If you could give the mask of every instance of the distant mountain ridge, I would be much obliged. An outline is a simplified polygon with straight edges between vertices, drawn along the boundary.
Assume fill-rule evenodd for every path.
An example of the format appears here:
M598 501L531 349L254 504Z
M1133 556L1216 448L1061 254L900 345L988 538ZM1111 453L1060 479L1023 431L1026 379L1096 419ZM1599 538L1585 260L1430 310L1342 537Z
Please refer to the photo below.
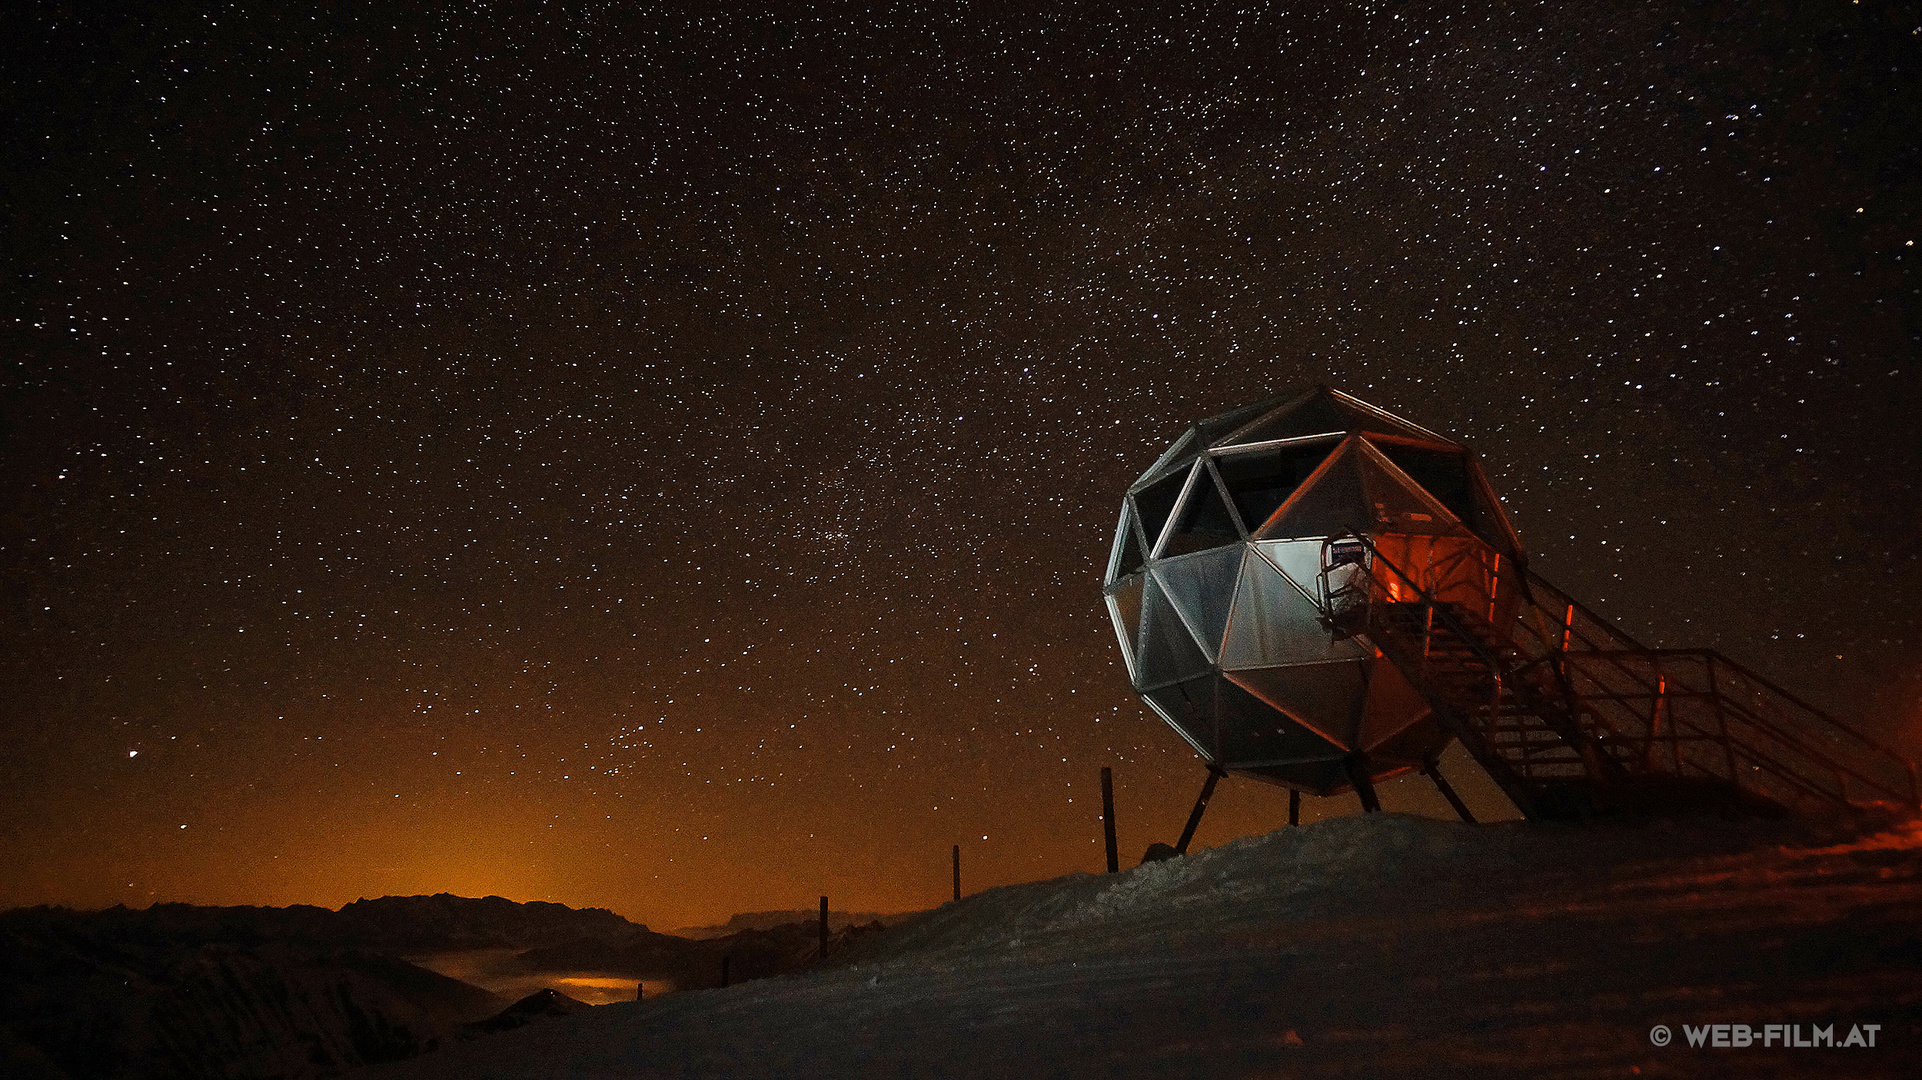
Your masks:
M706 940L748 931L763 931L798 923L818 924L819 911L803 909L737 913L721 924L682 928L665 932L675 936L696 940ZM856 913L829 911L830 931L838 932L853 926L865 927L878 922L884 925L892 925L908 917L904 915L888 915L872 912Z
M129 935L158 942L226 942L245 946L271 941L371 948L403 953L498 947L530 948L599 935L627 934L648 929L605 909L577 909L544 901L518 902L495 896L468 898L443 894L358 899L336 911L310 905L281 907L196 905L162 902L141 910L120 906L90 913L50 907L23 908L0 914L0 923L27 924L48 919L75 924L93 935Z
M818 911L744 912L698 940L653 932L608 910L445 894L355 900L336 911L320 907L200 906L178 903L84 912L46 906L0 912L0 1076L32 1076L44 1080L319 1080L362 1065L401 1060L475 1033L588 1007L550 988L504 1009L513 999L407 961L506 951L495 964L515 978L538 979L548 973L591 972L691 989L754 979L808 967L819 959ZM901 917L831 913L830 955L840 952Z
M573 909L560 904L438 895L357 900L337 911L308 905L207 907L173 903L90 912L36 906L0 913L0 1073L13 1074L17 1063L46 1078L153 1080L204 1077L310 1080L361 1065L412 1057L460 1034L466 1025L498 1014L507 999L400 960L402 954L489 948L529 949L651 937L645 928L603 909Z

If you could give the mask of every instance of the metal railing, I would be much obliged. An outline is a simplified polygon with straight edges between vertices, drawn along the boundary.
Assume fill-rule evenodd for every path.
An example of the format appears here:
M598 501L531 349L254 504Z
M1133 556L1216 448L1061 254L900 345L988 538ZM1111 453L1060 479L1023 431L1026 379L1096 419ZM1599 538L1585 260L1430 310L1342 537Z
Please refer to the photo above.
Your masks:
M1366 549L1367 558L1323 571L1324 615L1335 633L1366 634L1405 674L1526 814L1548 785L1581 781L1598 789L1662 778L1681 778L1785 807L1807 810L1885 801L1922 809L1915 766L1906 758L1712 649L1648 649L1546 580L1477 543L1428 543L1421 565L1398 565L1368 536L1340 539Z

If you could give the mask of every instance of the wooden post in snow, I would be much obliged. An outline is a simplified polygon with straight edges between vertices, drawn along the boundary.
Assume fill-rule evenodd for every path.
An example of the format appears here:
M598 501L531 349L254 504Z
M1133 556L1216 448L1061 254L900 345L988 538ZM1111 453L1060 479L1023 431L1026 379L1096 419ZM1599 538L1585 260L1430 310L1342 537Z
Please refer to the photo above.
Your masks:
M957 843L953 848L952 856L953 870L953 899L957 901L961 898L960 856L961 850Z
M829 949L829 918L828 897L824 895L819 898L819 956L824 959Z

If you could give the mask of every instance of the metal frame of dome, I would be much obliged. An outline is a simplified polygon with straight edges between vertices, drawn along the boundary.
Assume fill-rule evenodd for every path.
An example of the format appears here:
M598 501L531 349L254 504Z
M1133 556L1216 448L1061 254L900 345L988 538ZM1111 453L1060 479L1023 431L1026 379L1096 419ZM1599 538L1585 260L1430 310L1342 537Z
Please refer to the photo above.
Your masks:
M1135 692L1208 763L1209 777L1176 850L1185 851L1218 779L1232 771L1291 788L1291 825L1298 820L1300 795L1356 791L1366 810L1378 809L1373 783L1410 768L1425 771L1464 820L1474 818L1434 767L1441 750L1456 738L1526 818L1576 821L1602 814L1852 812L1877 801L1922 810L1916 763L1710 649L1649 649L1528 569L1519 540L1473 455L1461 444L1326 386L1209 419L1188 429L1126 492L1103 589Z
M1329 613L1355 549L1343 539L1363 536L1402 555L1435 588L1446 589L1450 574L1484 580L1521 552L1521 544L1472 453L1460 443L1325 385L1213 417L1188 428L1127 490L1105 574L1104 594L1133 687L1143 701L1203 757L1213 778L1230 772L1288 786L1295 794L1329 795L1353 789L1372 807L1374 782L1415 768L1434 774L1434 761L1452 737L1393 665L1361 638L1342 635L1329 626Z

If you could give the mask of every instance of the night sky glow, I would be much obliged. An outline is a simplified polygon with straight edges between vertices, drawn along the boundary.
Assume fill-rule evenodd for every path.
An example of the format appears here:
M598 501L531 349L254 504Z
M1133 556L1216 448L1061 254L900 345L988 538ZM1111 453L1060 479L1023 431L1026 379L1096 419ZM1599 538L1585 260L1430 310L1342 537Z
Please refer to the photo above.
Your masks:
M1177 835L1204 774L1190 750L1131 695L1098 590L1121 492L1185 424L1235 405L1324 381L1472 445L1544 574L1651 644L1715 646L1914 754L1922 750L1922 573L1918 529L1922 14L1914 4L1326 5L1256 3L839 7L686 15L639 4L30 5L1 44L5 283L0 668L0 903L317 902L438 891L605 906L663 929L766 908L915 909L947 899L949 845L962 844L968 889L1101 867L1098 768L1115 767L1124 862ZM1281 825L1286 792L1234 779L1217 792L1197 846ZM1447 813L1419 784L1393 784L1388 807ZM1347 797L1308 802L1309 816L1356 811Z

